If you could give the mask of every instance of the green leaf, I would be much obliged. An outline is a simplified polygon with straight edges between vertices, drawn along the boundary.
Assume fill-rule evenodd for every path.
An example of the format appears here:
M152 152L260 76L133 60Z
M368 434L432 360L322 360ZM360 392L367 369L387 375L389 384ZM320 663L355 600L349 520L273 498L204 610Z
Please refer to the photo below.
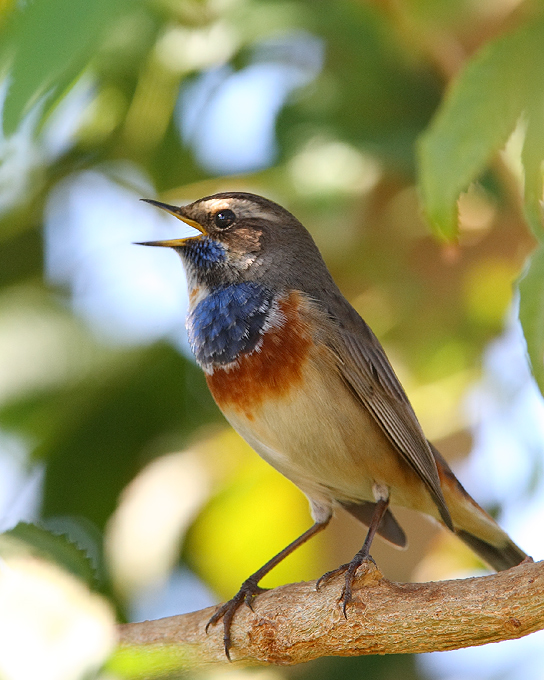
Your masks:
M37 525L21 522L15 527L0 536L0 554L5 554L5 550L10 550L11 543L5 538L16 539L21 542L33 552L55 563L91 586L95 586L95 574L90 560L86 553L69 540L65 535L52 533Z
M539 15L516 31L502 37L486 46L470 61L453 86L419 145L419 186L427 217L438 234L447 239L454 239L457 233L457 200L461 192L484 171L492 156L504 145L523 112L529 115L541 105L544 82L544 17ZM542 144L541 139L530 154L526 150L525 157L530 163L530 178L534 185L535 156L541 154ZM531 184L530 197L534 195L535 188ZM535 130L530 139L538 139Z
M544 396L544 247L540 246L531 257L529 265L518 284L520 297L519 316L527 344L527 348L532 367L533 374L542 393Z
M70 81L76 77L97 49L106 29L111 27L111 21L128 5L128 0L94 0L90 3L76 0L36 0L32 2L21 3L11 16L12 20L3 37L6 45L4 59L11 57L10 86L3 110L3 124L5 133L10 134L15 130L24 114L49 90L54 87L59 78Z

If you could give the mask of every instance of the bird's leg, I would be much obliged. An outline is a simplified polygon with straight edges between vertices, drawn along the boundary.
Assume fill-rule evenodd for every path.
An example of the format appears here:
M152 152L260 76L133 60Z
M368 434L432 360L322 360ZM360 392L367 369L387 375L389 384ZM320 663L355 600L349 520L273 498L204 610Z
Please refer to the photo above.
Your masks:
M330 517L323 521L316 523L271 559L243 582L238 592L232 599L220 606L208 622L206 626L206 633L210 625L214 625L223 618L223 640L226 657L230 660L230 649L232 644L230 633L232 622L236 612L243 603L253 610L252 603L255 596L266 591L258 585L265 575L299 547L326 527L330 521Z
M389 505L389 500L381 498L376 501L374 511L363 546L349 563L345 564L334 570L326 573L317 581L316 588L317 590L334 576L340 573L345 573L345 580L343 590L338 602L342 602L342 607L344 615L347 619L347 605L352 601L352 585L357 570L362 563L367 560L372 560L369 554L371 544L382 519Z

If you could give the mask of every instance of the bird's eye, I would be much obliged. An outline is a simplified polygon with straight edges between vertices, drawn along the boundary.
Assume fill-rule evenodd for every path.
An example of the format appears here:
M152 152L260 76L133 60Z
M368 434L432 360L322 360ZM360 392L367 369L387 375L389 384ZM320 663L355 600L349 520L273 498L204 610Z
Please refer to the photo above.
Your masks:
M235 221L236 217L235 213L229 209L225 209L220 211L215 215L214 220L216 227L220 229L224 229L229 226Z

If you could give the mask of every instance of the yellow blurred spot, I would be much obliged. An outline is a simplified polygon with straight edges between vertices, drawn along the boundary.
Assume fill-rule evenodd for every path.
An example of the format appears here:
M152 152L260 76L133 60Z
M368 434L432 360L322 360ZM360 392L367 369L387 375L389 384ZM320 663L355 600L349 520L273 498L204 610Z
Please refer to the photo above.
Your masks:
M449 340L440 344L434 352L429 352L426 357L425 368L425 374L431 377L437 378L449 376L455 373L462 371L467 368L468 362L465 343L455 338L450 338Z
M232 596L238 589L242 581L308 528L312 522L306 498L297 488L258 457L239 436L231 434L221 438L221 452L228 457L242 455L246 460L236 468L228 484L200 515L188 538L189 555L198 573L223 597ZM320 576L321 545L319 537L309 542L277 567L263 581L264 587L273 587L283 583Z
M149 645L122 646L118 648L107 664L106 670L113 673L114 677L106 676L100 676L100 680L130 680L155 679L174 678L189 678L193 680L285 680L287 674L275 668L235 668L213 667L199 668L191 673L195 666L199 666L199 659L195 657L194 651L190 646L184 647L180 644L170 645L161 644ZM187 676L183 672L183 668L187 668Z
M178 672L185 667L189 668L195 663L191 656L190 649L178 644L172 644L140 645L136 644L132 646L119 646L107 663L106 670L114 674L113 679L108 675L100 676L100 680L129 680L133 678L136 680L171 677L179 677L179 675L167 675L171 673Z
M504 260L493 259L476 263L466 276L465 283L465 300L468 312L473 319L483 324L495 326L501 324L505 314L512 300L512 284L518 273L511 263Z

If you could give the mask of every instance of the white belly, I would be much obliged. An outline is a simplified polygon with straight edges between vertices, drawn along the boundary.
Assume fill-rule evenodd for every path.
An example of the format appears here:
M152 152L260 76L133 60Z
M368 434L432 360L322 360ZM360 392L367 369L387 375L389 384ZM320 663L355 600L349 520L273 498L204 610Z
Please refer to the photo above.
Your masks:
M251 418L242 412L232 409L224 410L225 416L246 441L270 464L297 485L312 500L330 505L335 501L374 501L372 487L375 482L382 483L390 463L396 459L387 440L371 416L349 393L339 377L333 384L326 384L314 363L309 361L305 371L304 391L295 387L287 396L277 400L267 400Z

